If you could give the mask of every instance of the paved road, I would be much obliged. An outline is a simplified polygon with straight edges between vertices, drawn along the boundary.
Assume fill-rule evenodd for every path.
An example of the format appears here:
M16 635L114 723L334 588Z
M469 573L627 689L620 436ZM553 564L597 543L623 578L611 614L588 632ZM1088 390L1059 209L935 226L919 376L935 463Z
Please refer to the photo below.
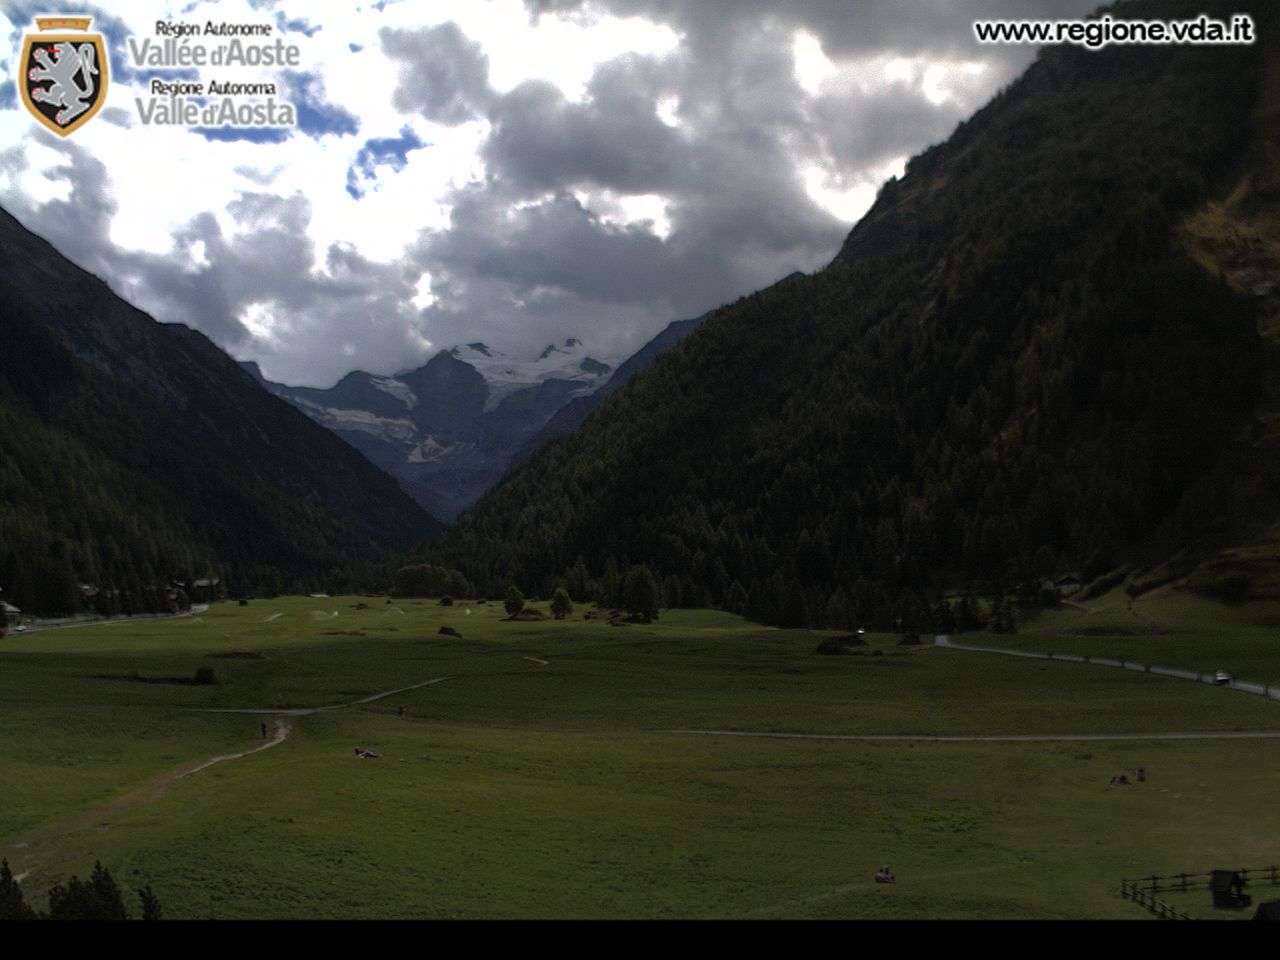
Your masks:
M914 735L851 735L737 731L702 729L677 729L665 731L672 734L764 738L820 740L830 741L980 743L1135 741L1170 740L1280 739L1280 730L1266 731L1174 732L1120 734L965 736Z
M1134 733L1083 735L940 736L934 735L848 735L694 729L678 729L665 732L676 734L792 739L882 742L1079 742L1106 741L1205 740L1280 739L1280 731L1237 731ZM935 645L950 649L1024 658L1086 663L1155 674L1214 685L1214 674L1150 665L1114 658L985 647L956 643L947 636L936 636ZM1232 689L1280 700L1280 689L1267 685L1233 679L1227 686Z
M1152 665L1117 658L1031 651L968 645L954 642L948 636L943 635L935 637L935 645L958 650L1018 657L1094 664L1165 676L1214 685L1214 672L1203 673L1175 668ZM1229 683L1220 685L1231 689L1280 700L1280 687L1233 679Z
M18 636L51 630L61 630L94 626L108 626L121 623L159 621L185 618L208 611L208 604L192 605L189 610L173 614L147 614L106 618L65 618L38 620L26 625L22 631L12 630L10 635Z

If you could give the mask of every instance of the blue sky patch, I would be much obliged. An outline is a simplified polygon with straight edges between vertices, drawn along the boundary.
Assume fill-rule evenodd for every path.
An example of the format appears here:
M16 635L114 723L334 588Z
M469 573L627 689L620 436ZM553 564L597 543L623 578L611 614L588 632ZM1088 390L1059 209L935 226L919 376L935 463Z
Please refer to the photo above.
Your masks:
M217 128L195 127L190 132L197 134L210 141L221 142L232 142L241 141L262 144L279 144L287 141L292 134L292 130L283 128L221 127Z
M355 199L359 200L365 195L365 182L372 182L375 190L378 176L377 167L388 166L394 172L400 172L408 165L408 153L431 145L419 137L408 125L401 129L399 138L377 138L368 140L358 153L354 162L348 170L346 191Z
M341 136L358 134L360 122L356 116L337 104L326 102L323 78L317 73L283 71L280 76L283 86L283 98L294 104L297 112L297 127L303 133L315 139L331 134Z

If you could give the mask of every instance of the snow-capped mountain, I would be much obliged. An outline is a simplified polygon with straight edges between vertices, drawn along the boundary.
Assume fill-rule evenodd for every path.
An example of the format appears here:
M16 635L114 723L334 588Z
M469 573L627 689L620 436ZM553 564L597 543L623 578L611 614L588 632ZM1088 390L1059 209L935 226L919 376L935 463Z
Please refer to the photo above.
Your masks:
M519 360L495 350L482 343L473 343L455 347L448 351L450 355L476 369L484 379L490 391L485 410L493 410L508 396L550 380L581 384L584 388L576 395L584 395L594 391L614 368L590 357L579 340L570 337L561 345L549 345L533 360Z
M425 366L389 377L353 371L329 389L291 387L266 381L252 361L243 366L273 392L338 434L399 480L403 488L432 514L450 521L503 475L517 451L568 402L591 394L608 380L614 366L590 357L581 342L573 338L548 346L532 359L515 358L477 342L439 352Z

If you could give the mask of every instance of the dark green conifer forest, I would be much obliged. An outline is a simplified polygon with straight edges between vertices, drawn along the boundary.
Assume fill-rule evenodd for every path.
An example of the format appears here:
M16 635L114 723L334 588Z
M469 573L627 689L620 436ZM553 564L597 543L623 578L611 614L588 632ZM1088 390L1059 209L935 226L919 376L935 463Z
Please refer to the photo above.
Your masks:
M717 311L692 335L600 408L577 433L554 443L496 488L450 530L435 555L492 593L513 582L540 595L565 584L574 598L618 597L619 572L642 564L662 587L665 606L716 605L782 626L923 628L974 615L941 597L963 591L1034 598L1043 578L1069 572L1095 578L1159 539L1183 545L1211 533L1232 480L1223 458L1257 401L1263 365L1254 304L1191 260L1179 238L1178 225L1195 206L1227 189L1244 164L1264 42L1251 47L1054 48L946 142L911 160L903 179L888 183L829 268L812 276L792 278ZM1128 17L1214 14L1222 4L1130 3L1122 11Z
M4 341L0 348L0 581L5 599L29 614L52 615L92 610L106 615L168 611L183 599L170 585L214 578L234 594L386 587L386 548L345 526L322 507L287 494L207 449L184 420L163 410L140 392L79 360L21 305L8 305L3 315Z

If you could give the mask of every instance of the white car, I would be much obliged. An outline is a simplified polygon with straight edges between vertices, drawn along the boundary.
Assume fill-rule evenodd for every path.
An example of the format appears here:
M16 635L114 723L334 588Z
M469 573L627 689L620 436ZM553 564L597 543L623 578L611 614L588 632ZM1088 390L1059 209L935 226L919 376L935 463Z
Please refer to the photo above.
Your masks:
M1215 673L1213 683L1216 685L1230 685L1233 679L1231 675L1225 671L1219 670Z

